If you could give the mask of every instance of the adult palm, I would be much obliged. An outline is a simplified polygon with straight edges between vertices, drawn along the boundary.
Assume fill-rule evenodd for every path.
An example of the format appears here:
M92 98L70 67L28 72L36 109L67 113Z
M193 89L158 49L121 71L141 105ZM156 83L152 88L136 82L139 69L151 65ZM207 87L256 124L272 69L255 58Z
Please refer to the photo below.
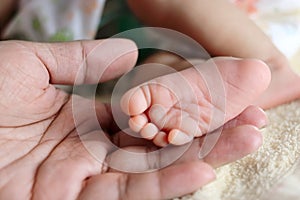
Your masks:
M114 39L113 40L76 42L55 44L47 44L16 41L0 42L0 199L149 199L161 199L186 194L202 186L214 178L213 168L207 164L215 166L237 159L253 151L259 146L261 139L259 132L252 126L228 127L224 132L214 151L209 154L205 161L196 159L197 141L188 154L171 166L154 172L135 174L116 171L107 169L103 164L109 150L108 144L104 141L97 142L90 140L83 144L80 135L96 135L103 134L103 130L110 132L113 121L109 106L99 102L95 104L97 118L101 125L102 129L93 121L90 108L84 105L90 105L91 101L78 96L68 94L54 86L54 84L75 84L85 84L101 82L114 78L129 70L135 64L137 53L135 45L128 40ZM136 149L137 142L124 142L118 134L120 145L132 149ZM95 146L97 159L87 151L86 145ZM76 107L81 117L75 121L73 107ZM80 126L84 127L84 132L77 131ZM251 120L250 124L256 124L257 120ZM121 164L127 158L120 158Z

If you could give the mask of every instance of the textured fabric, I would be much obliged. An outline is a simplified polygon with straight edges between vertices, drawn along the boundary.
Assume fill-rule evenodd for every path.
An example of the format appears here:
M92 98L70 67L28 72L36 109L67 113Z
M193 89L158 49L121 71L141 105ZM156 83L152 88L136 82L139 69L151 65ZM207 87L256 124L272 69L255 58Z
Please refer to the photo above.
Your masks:
M205 199L214 200L262 200L277 199L283 200L300 199L299 182L300 184L300 166L298 161L300 157L300 100L267 111L270 123L263 133L264 139L263 146L255 153L240 160L217 169L217 180L194 193L194 194L183 197L180 199L188 199L201 200Z
M290 59L296 59L296 57L300 52L300 0L259 0L257 3L257 10L258 8L257 16L254 20L272 39L275 45Z
M272 40L277 47L284 53L287 58L291 60L291 64L296 68L297 72L300 72L300 68L296 67L300 65L300 0L230 0L233 2L239 7L247 12L249 15L264 32L269 35ZM251 40L251 38L247 38L247 40Z
M94 39L100 20L105 2L105 0L21 0L18 11L15 18L11 21L7 29L4 31L3 38L21 39L35 41L65 41L85 39Z

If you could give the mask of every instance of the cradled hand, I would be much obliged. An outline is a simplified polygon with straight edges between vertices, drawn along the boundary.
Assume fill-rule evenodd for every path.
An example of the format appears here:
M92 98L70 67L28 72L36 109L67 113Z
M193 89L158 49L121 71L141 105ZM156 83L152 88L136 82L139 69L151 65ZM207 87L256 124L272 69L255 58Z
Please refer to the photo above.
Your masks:
M203 160L199 160L197 156L201 140L195 141L191 148L180 160L168 167L153 172L134 174L117 171L103 165L110 149L106 140L95 142L90 139L82 143L81 136L105 134L93 120L90 113L95 112L90 109L91 100L68 94L59 89L55 88L54 84L64 84L68 85L77 84L88 84L106 81L118 76L132 68L136 61L137 53L135 45L128 40L114 39L115 40L77 42L54 44L46 44L14 41L0 42L0 178L0 199L149 199L165 199L190 193L214 179L213 167L238 159L258 148L261 142L260 132L253 127L257 125L257 119L263 119L264 115L255 108L251 108L250 112L261 117L250 117L249 112L226 125L220 140L214 150ZM92 102L95 106L98 121L103 130L112 133L113 118L109 106L98 102ZM143 145L143 141L129 140L122 139L123 135L119 133L112 138L120 146L132 151L144 151L146 147L136 147ZM87 151L86 146L93 147L97 149L97 159ZM81 117L74 120L74 106ZM109 157L113 159L118 158L117 151ZM127 159L120 157L118 161L121 165ZM142 162L133 164L137 167L146 165Z

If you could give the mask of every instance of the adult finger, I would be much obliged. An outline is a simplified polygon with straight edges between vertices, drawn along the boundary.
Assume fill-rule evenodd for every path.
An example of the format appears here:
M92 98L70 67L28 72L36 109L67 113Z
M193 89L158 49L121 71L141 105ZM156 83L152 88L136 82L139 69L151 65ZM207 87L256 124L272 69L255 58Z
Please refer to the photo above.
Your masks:
M225 129L232 128L236 127L240 125L245 125L247 124L252 125L258 128L261 128L267 125L268 123L268 119L265 112L259 107L257 106L252 105L250 106L249 106L241 113L236 117L225 124L223 128Z
M226 163L232 162L241 158L257 150L260 146L262 142L262 136L257 127L261 128L263 126L268 122L264 112L256 106L250 106L241 114L224 126L222 133L218 132L210 133L206 136L194 140L190 146L182 146L174 147L170 146L159 150L153 146L149 145L149 141L141 140L129 136L123 133L120 133L114 137L116 144L123 148L110 154L108 162L115 170L124 170L132 172L139 172L156 169L170 164L176 161L178 163L200 160L199 153L206 153L204 161L213 166L218 167ZM215 140L208 140L205 142L204 137L212 137L217 139ZM202 148L204 144L206 148Z
M120 149L114 152L107 157L107 164L111 167L110 171L144 172L147 171L162 168L174 163L185 163L193 161L202 160L214 167L218 167L228 163L233 162L257 150L262 145L262 136L260 131L253 125L242 125L240 126L223 130L222 134L216 143L207 144L212 148L208 150L202 148L203 142L203 138L196 138L188 148L184 146L179 146L163 149L155 149L155 147L143 146L133 146ZM204 158L200 158L200 153L206 155ZM209 133L212 135L217 133Z
M40 43L22 42L23 45L27 47L36 54L36 55L48 70L50 77L50 82L54 84L91 84L106 81L116 77L130 70L136 62L137 58L137 49L135 43L126 39L104 39L106 40L86 41L79 41L63 43L54 43L50 44L46 43Z
M199 159L200 154L204 154L206 155L203 160L214 167L218 167L227 163L233 162L257 150L261 146L262 142L262 135L259 129L265 126L268 122L265 112L257 106L249 106L238 116L224 125L221 135L218 131L211 133L201 138L194 140L191 146L177 162L184 162ZM205 142L205 137L219 138L216 143L214 139L210 140L208 138ZM211 149L208 152L205 148ZM203 146L206 146L204 149Z
M178 165L174 165L161 170L149 173L135 174L113 173L108 173L91 177L86 183L84 188L78 198L87 200L92 199L107 199L116 200L120 199L127 200L134 200L136 199L141 200L145 199L149 200L154 199L167 199L184 195L192 192L205 185L216 178L212 168L208 165L200 161L191 162Z
M204 159L205 161L213 166L218 167L227 163L233 162L244 157L245 156L254 152L262 145L263 138L260 129L264 127L268 124L268 120L266 115L263 110L256 106L249 106L238 116L234 119L225 124L222 134L220 139L216 145L212 150Z
M229 121L223 126L223 130L236 127L243 125L252 125L258 128L262 128L264 126L268 123L268 120L266 115L264 111L260 108L256 106L248 106L243 112L233 119ZM153 141L146 140L139 137L133 137L132 131L128 129L121 131L114 135L113 138L113 142L118 146L122 148L124 147L133 146L145 145L149 146L152 142ZM225 132L221 134L226 134L230 132L228 131ZM219 138L222 139L224 138Z
M203 158L204 161L214 167L219 167L223 165L240 159L251 153L255 152L262 144L262 135L260 131L254 126L250 125L242 125L237 127L223 130L222 134L216 144L212 144L213 146L212 150ZM203 142L202 138L200 139L195 139L191 146L177 162L182 163L180 162L185 162L189 161L198 160L201 149Z

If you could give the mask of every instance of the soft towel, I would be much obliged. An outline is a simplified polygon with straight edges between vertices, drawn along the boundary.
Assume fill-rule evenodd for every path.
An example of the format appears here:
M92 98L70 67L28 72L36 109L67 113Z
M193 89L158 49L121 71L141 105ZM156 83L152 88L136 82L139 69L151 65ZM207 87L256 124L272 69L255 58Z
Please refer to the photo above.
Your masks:
M255 153L235 162L217 169L217 180L199 190L193 194L179 199L188 199L201 200L205 199L214 200L259 200L276 199L281 200L300 199L300 193L299 189L295 191L294 188L299 188L300 176L300 165L297 166L300 155L300 100L287 104L267 111L270 122L267 128L263 131L264 141L263 146Z

